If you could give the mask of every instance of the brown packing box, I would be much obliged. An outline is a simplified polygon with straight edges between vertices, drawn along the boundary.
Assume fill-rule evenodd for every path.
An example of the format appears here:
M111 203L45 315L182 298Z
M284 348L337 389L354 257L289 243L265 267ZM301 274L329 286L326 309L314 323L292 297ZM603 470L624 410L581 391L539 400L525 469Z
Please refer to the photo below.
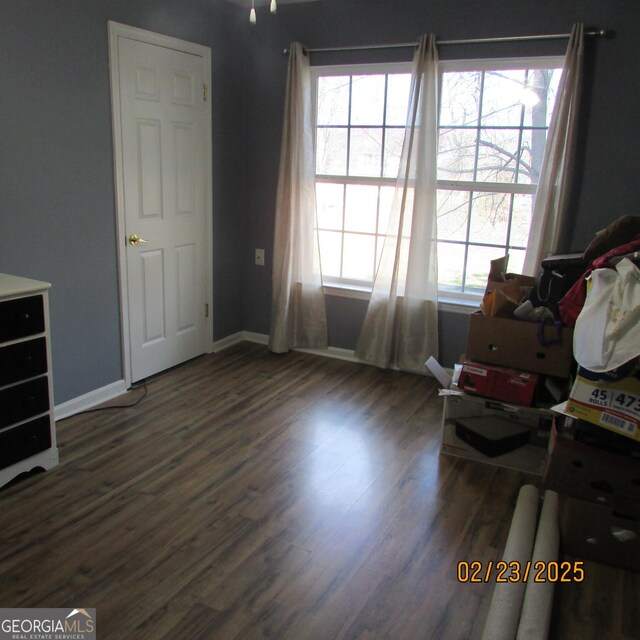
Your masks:
M571 439L558 434L554 418L543 479L543 488L557 491L560 495L559 512L563 553L576 557L640 572L640 462L638 458L610 452Z
M522 301L530 297L530 292L537 282L536 278L517 274L505 274L503 280L492 280L490 275L487 283L481 307L484 315L492 317L497 317L512 318L515 310Z
M632 515L617 512L608 506L560 495L559 505L562 552L567 555L640 572L640 519Z
M487 317L478 312L470 316L469 334L466 349L466 357L470 360L546 375L565 378L570 374L573 361L573 330L561 328L559 343L543 346L538 338L539 324L507 318ZM545 341L550 342L559 337L555 326L547 325L543 328Z
M527 276L519 274L507 273L504 281L496 281L489 279L486 286L485 295L492 292L500 289L515 281L519 285L522 287L535 287L537 283L537 279L535 277Z
M640 459L610 452L591 445L578 442L558 434L554 421L550 438L546 465L543 477L544 487L577 499L604 505L611 507L614 511L634 515L640 518Z

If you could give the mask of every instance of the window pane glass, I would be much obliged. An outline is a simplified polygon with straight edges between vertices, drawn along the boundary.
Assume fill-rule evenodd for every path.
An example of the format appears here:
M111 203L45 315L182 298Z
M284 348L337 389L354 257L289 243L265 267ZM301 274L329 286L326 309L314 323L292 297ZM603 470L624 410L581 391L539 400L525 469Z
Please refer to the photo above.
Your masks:
M404 129L385 129L385 136L384 177L397 178L398 175L405 131Z
M481 135L478 156L477 181L514 183L517 165L519 134L519 130L503 129L483 129Z
M319 128L317 131L317 142L316 171L318 174L333 175L346 175L347 146L347 129L325 128Z
M482 292L485 290L491 260L504 256L506 252L504 248L485 247L481 247L470 245L468 249L467 270L465 284L465 290L470 288Z
M373 275L375 248L375 236L349 234L345 232L344 239L343 277L350 279L372 281Z
M319 238L321 261L322 272L324 276L337 277L341 277L341 265L342 235L340 232L326 231L319 231Z
M558 85L561 73L561 69L535 69L528 71L527 76L521 97L521 100L525 106L524 126L545 127L549 126L557 92Z
M547 93L546 125L549 127L556 100L558 88L562 73L562 69L553 69L549 81L549 89Z
M534 197L533 195L515 194L514 199L510 240L510 245L526 247L528 242L531 220Z
M405 126L407 117L407 106L409 98L411 79L410 74L393 74L388 76L387 93L387 102L386 125L396 125Z
M437 195L437 229L438 239L445 240L451 240L466 241L469 206L469 192L462 191L438 190Z
M503 193L481 193L473 193L472 202L472 209L469 241L487 244L506 244L511 200L511 194Z
M325 76L318 78L318 90L317 123L320 125L348 125L349 97L349 76Z
M378 186L353 185L346 185L346 192L345 221L345 231L356 231L372 233L376 233L376 223L378 203Z
M351 131L351 137L349 167L349 175L354 176L366 176L379 177L381 174L382 132L382 128L353 128Z
M464 261L465 249L464 245L446 243L444 242L438 242L438 275L440 288L444 288L456 292L462 292L462 282Z
M481 126L520 126L522 113L522 104L521 100L523 91L525 76L525 70L501 70L485 72L485 76L482 106Z
M322 229L328 229L341 230L343 218L343 205L344 185L338 184L316 183L316 190L318 227Z
M387 233L391 209L395 192L395 187L384 186L380 188L380 201L378 225L378 233L383 234Z
M474 180L474 175L476 140L476 130L441 129L439 138L438 167L438 180Z
M478 122L479 100L482 72L448 72L443 75L443 81L441 103L440 122L443 127L459 126L477 126Z
M366 75L364 76L353 76L352 85L351 125L383 125L385 85L385 75Z
M546 142L547 130L535 130L523 129L522 152L518 177L518 182L522 184L538 184L539 178Z
M513 273L522 273L523 268L524 264L525 254L524 250L509 249L509 271Z

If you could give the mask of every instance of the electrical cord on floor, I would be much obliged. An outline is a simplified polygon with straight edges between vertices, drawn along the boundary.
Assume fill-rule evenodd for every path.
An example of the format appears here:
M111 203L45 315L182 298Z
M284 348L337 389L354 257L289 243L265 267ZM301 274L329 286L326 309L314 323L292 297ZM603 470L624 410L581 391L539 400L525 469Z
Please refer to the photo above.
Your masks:
M143 399L147 396L148 391L147 387L146 378L136 385L129 388L133 391L142 387L144 392L133 402L129 404L119 405L113 405L89 409L77 412L75 415L109 410L114 409L122 409L131 408L136 406L141 403Z

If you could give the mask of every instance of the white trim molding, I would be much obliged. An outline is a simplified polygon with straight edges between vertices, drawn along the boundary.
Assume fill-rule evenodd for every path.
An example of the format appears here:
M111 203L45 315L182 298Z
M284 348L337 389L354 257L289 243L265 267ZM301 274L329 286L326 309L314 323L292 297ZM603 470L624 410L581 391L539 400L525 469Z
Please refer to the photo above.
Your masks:
M244 341L264 345L268 345L269 336L267 334L245 331L241 331L214 342L212 352L216 353ZM344 349L336 347L330 347L327 349L309 349L299 348L294 350L299 352L348 361L356 363L365 363L356 357L353 350Z
M264 345L267 345L269 336L265 334L245 331L240 331L213 342L211 352L216 353L230 347L245 341L251 342Z
M124 380L120 380L55 406L54 411L54 417L56 421L64 419L81 412L92 408L109 400L127 393L127 388Z

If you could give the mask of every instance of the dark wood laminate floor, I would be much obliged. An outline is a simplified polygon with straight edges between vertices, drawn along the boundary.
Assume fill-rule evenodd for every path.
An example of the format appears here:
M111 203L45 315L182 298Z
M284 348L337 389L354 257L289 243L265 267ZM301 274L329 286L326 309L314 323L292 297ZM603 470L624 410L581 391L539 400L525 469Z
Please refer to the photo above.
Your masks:
M55 470L16 482L0 491L0 607L96 607L99 639L189 640L274 638L283 640L476 638L481 635L493 584L458 584L456 566L459 560L499 560L520 486L537 479L508 470L439 455L441 402L431 379L297 353L275 356L259 345L242 344L215 355L203 357L148 382L148 396L136 407L79 415L57 423L61 463ZM552 634L555 638L640 638L639 575L587 562L585 583L565 585L557 591ZM120 400L130 402L141 389Z

